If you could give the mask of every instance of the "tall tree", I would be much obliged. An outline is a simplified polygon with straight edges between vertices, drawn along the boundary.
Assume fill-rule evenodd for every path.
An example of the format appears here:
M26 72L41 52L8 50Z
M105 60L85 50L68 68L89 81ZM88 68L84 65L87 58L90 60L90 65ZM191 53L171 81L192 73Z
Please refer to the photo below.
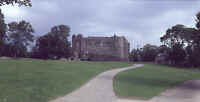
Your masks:
M184 62L186 55L186 51L185 53L184 47L188 45L190 42L191 35L190 33L192 32L189 32L188 28L183 25L177 24L179 25L176 25L166 31L166 34L162 37L161 38L161 42L164 42L164 46L165 45L171 49L168 52L168 57L170 61L171 61L173 65L177 65L183 63L183 60Z
M183 44L177 43L175 44L171 47L171 48L169 52L169 58L171 62L172 65L183 66L185 62L186 58L186 52L183 46Z
M198 30L194 28L189 28L183 25L179 25L181 24L174 26L166 31L166 34L162 37L161 38L161 42L163 42L163 44L170 48L170 51L168 51L168 55L170 60L171 60L172 64L176 65L180 64L179 65L184 63L187 62L186 60L190 61L196 58L191 58L195 56L191 54L197 53L196 52L198 47L196 46L200 45L200 34Z
M7 26L5 23L4 16L0 8L0 41L2 41L5 37L6 33L5 35Z
M38 51L34 51L40 54L36 54L34 55L39 55L40 58L48 59L48 58L52 59L67 58L71 55L71 51L70 42L69 43L68 38L70 34L69 35L70 31L70 28L68 26L64 25L60 25L58 26L54 26L49 33L43 36L42 36L37 40L36 45L36 49L38 49Z
M32 0L1 0L0 2L0 6L5 5L13 4L11 5L18 4L19 6L23 5L28 6L32 6L31 1Z
M34 41L34 35L33 37L34 30L32 26L29 22L23 21L18 22L20 23L14 22L12 22L8 24L8 42L11 47L16 51L12 52L14 55L14 57L24 57L27 51L27 46L31 44L30 43Z
M6 31L7 25L5 23L4 16L0 8L0 57L4 52L5 50L4 49L5 45L4 40L6 36Z
M171 47L175 44L177 43L184 44L185 43L184 34L185 36L184 29L185 31L185 26L180 24L173 26L172 28L167 30L165 35L162 37L161 38L161 42L164 42L164 45L169 45L167 46Z

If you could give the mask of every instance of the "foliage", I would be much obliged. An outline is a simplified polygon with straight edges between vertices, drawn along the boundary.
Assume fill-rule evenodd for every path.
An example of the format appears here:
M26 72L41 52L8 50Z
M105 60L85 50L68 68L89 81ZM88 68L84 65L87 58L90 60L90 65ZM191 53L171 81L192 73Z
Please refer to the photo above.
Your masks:
M1 10L0 8L0 57L5 50L4 49L5 45L4 41L6 37L6 33L7 25L5 23L4 16Z
M165 45L162 45L158 47L158 52L161 53L168 53L170 50L170 48Z
M1 43L4 39L6 35L6 33L7 25L5 23L4 16L0 8L0 41Z
M130 54L129 57L130 61L134 61L135 62L140 61L140 50L138 49L133 49Z
M169 57L168 57L171 62L172 65L179 66L177 65L181 66L184 66L184 63L186 55L185 49L184 49L182 44L176 43L178 44L174 44L171 48L168 54Z
M0 6L12 4L12 5L17 4L20 6L24 5L27 6L32 6L31 1L32 0L1 0L0 2Z
M168 51L169 60L170 60L172 65L187 66L193 67L197 67L200 66L200 61L199 59L200 55L198 54L200 51L200 14L199 12L196 16L196 28L189 28L185 26L180 24L175 26L174 26L166 31L166 34L162 37L161 38L161 42L163 42L163 46L164 45L170 48L170 51Z
M186 49L187 56L186 59L186 66L197 67L199 67L200 65L200 58L199 60L200 56L200 53L199 55L200 50L200 46L198 45L196 46L187 46Z
M61 25L53 27L49 33L45 35L40 37L37 41L36 44L36 48L35 46L33 54L37 57L45 59L49 59L47 58L54 59L66 58L70 57L71 53L71 48L70 43L67 38L69 37L70 29L68 26L64 25Z
M178 25L173 26L172 28L167 30L165 35L162 37L161 38L161 42L162 42L169 47L171 47L178 43L179 44L183 44L181 45L185 46L192 43L192 41L193 37L199 32L196 29L192 28L188 28L183 25L178 24Z
M12 53L14 56L11 57L25 57L25 56L27 52L27 48L30 44L30 43L34 41L34 36L31 34L34 33L34 29L33 29L31 24L29 22L23 21L18 22L20 23L14 22L12 22L8 24L8 34L7 43L9 44L9 48L10 54Z
M196 27L199 31L200 29L200 12L198 12L196 16Z
M134 49L131 51L130 58L131 61L146 61L150 62L154 61L156 56L157 56L158 52L158 47L154 45L148 44L146 44L143 48L139 49Z
M156 56L158 53L157 48L158 50L158 47L154 45L147 44L142 48L141 57L143 60L144 61L154 61Z

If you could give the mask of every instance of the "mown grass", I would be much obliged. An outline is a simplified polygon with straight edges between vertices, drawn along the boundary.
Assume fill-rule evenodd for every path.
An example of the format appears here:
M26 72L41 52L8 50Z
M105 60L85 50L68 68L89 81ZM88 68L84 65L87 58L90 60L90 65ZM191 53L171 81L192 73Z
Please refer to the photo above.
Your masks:
M119 73L115 78L114 83L114 89L116 93L119 97L126 98L145 99L149 99L160 94L160 93L165 91L166 89L173 88L184 83L184 81L189 80L196 79L200 79L200 71L198 70L186 70L178 68L176 68L160 65L149 64L147 63L142 67L137 69L131 70L124 72Z
M29 59L25 59L15 60L10 59L6 60L0 60L0 102L48 102L48 101L56 98L56 97L65 95L69 93L78 88L89 80L93 77L102 72L110 69L122 67L132 65L132 63L114 62L74 62L52 61L37 60Z

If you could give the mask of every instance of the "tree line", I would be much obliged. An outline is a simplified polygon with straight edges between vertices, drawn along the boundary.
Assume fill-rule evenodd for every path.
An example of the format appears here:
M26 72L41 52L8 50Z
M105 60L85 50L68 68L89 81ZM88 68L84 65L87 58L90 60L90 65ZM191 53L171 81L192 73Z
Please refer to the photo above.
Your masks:
M42 59L52 59L69 58L71 54L71 45L69 41L68 42L68 38L70 35L70 27L66 25L59 25L52 27L50 31L46 34L37 38L33 35L35 31L32 25L28 22L24 20L17 22L14 21L7 24L5 23L4 16L1 10L0 11L0 56L4 56L16 58L21 57L41 58Z
M196 14L196 20L195 18L196 23L194 28L183 26L185 25L179 24L178 24L168 29L167 30L165 34L160 38L160 40L162 43L162 45L161 46L157 46L148 44L146 45L142 48L134 49L131 51L130 58L133 61L155 61L157 55L161 53L166 56L165 57L166 62L170 62L168 64L175 66L186 67L200 67L200 12Z
M70 27L66 25L59 25L52 27L50 31L46 34L37 38L32 34L34 34L34 30L32 26L29 22L23 20L19 22L13 22L6 24L5 22L3 14L0 9L0 56L16 57L29 57L33 58L52 59L69 58L72 54L70 41L69 43L68 38L70 35ZM200 11L196 16L196 24L195 28L187 27L181 24L178 24L168 29L164 35L160 39L163 45L158 46L147 44L142 48L133 49L130 54L130 61L155 61L156 57L160 54L164 55L165 61L169 64L174 66L189 67L199 67L200 65ZM32 6L31 0L0 0L0 6L5 5L16 5L23 6L21 5L28 6ZM31 45L35 45L32 48Z

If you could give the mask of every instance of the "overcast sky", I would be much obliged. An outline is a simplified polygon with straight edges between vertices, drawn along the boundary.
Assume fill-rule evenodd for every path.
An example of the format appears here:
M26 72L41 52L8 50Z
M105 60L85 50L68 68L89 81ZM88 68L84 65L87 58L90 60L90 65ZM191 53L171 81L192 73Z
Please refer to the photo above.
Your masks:
M62 24L69 25L71 28L71 34L75 34L80 33L86 36L111 36L115 33L120 36L124 36L128 39L131 44L131 49L139 45L141 46L148 43L153 44L160 45L160 36L162 36L168 28L174 25L179 24L183 24L190 27L194 26L196 13L200 11L200 0L32 0L33 7L21 7L5 6L1 7L6 18L6 22L25 20L31 22L31 23L35 29L35 35L38 36L43 35L48 32L52 26Z

